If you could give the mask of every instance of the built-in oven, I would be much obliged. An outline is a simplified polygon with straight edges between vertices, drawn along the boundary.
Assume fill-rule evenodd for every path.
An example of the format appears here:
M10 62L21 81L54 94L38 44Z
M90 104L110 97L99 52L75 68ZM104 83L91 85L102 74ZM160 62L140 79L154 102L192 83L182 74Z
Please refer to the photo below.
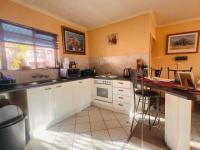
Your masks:
M112 80L99 79L95 79L94 82L95 87L94 92L94 96L95 100L102 101L104 102L111 103L113 102L112 97Z

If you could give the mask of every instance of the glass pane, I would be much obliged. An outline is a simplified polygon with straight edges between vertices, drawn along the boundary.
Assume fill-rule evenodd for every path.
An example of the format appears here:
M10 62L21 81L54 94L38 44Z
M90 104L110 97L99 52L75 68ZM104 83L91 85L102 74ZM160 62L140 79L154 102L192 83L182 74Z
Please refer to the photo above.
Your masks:
M108 89L104 88L97 88L97 96L102 97L108 98Z
M38 68L53 67L55 67L55 50L51 48L41 47L36 47L36 52L37 62Z
M6 42L5 44L5 48L6 56L7 66L8 70L28 69L34 69L35 67L34 53L33 46L28 45L18 44L10 43Z

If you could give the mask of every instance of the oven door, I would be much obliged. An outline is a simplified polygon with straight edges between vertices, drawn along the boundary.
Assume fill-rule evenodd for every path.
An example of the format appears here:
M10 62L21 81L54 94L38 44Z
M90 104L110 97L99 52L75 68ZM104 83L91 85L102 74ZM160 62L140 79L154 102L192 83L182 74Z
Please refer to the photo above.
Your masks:
M100 84L96 84L95 89L95 100L103 101L105 102L112 103L112 86L110 85Z

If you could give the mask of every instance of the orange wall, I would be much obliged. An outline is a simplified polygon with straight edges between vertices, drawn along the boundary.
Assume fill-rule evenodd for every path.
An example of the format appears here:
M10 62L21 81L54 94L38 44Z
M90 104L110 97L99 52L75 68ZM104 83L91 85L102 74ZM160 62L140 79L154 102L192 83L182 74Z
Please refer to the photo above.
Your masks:
M176 33L187 32L191 31L200 30L200 20L195 20L197 21L192 21L178 24L160 27L159 26L156 30L156 40L153 47L152 54L152 65L154 68L161 67L161 66L164 67L163 77L166 77L167 71L166 72L166 67L175 68L175 64L176 62L174 60L175 56L188 56L188 61L179 62L180 64L180 69L188 69L189 67L193 67L193 72L196 78L196 79L200 79L200 50L198 50L198 53L186 54L166 55L166 45L167 35L170 34Z
M90 55L91 57L106 56L116 56L134 54L138 54L149 53L150 35L151 30L150 23L150 14L146 14L139 16L109 25L92 30L88 32L89 42L89 47ZM118 35L118 41L117 45L109 45L107 41L107 36L113 33L117 33Z
M81 57L86 57L89 55L87 49L88 49L87 35L86 28L80 26L70 22L65 21L65 22L46 15L34 10L23 6L16 3L12 2L8 0L0 0L0 19L3 19L11 21L15 23L17 23L40 29L46 31L54 33L58 35L59 48L61 56L63 53L63 47L61 29L61 25L65 25L65 26L79 30L86 33L86 56L78 56Z

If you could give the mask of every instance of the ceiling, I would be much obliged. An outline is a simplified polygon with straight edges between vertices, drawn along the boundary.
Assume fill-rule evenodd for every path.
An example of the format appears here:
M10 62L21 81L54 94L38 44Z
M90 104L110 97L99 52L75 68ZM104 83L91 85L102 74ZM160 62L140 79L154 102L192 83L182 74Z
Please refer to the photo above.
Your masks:
M12 0L14 1L40 10L63 19L68 20L85 27L89 29L95 28L104 25L126 18L136 15L143 13L141 12L154 11L157 25L162 25L200 17L200 0Z

